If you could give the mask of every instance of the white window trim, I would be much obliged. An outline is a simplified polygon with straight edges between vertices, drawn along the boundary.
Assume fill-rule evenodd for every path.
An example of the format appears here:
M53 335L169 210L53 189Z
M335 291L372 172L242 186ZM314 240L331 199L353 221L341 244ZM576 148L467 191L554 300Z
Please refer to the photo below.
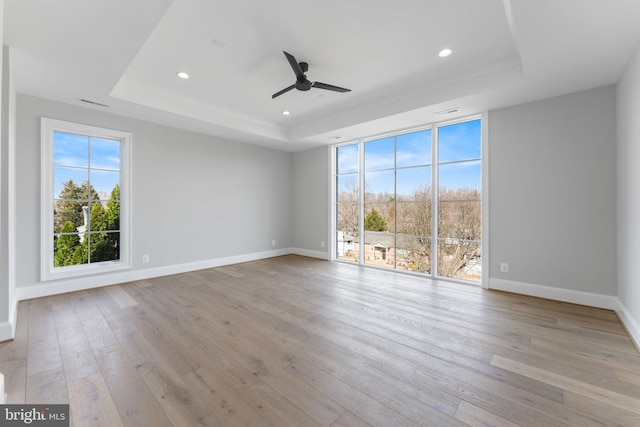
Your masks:
M75 123L42 117L41 122L41 249L41 281L49 281L112 272L131 268L130 257L130 170L131 148L133 137L131 133ZM55 131L77 134L106 139L117 140L121 142L120 176L120 259L116 261L109 261L73 266L53 267L53 244L54 238L52 230L54 206L53 181L53 140Z
M489 153L488 136L489 116L486 112L465 117L382 133L362 138L346 141L330 146L329 153L330 193L330 247L328 260L336 262L352 263L339 260L336 252L337 238L337 220L336 216L337 198L336 188L337 182L337 151L339 147L357 144L359 145L359 175L364 169L364 146L366 142L432 128L432 182L437 183L438 164L437 159L437 133L439 128L459 123L481 119L481 186L482 190L481 207L481 232L482 270L480 283L437 275L437 265L433 266L431 274L418 273L395 269L391 270L404 274L418 274L435 279L475 285L479 285L485 289L489 289L489 175ZM432 204L434 208L432 230L437 230L437 192L433 192ZM360 192L359 210L363 212L364 200L364 180L359 178ZM387 270L387 268L369 265L361 261L356 265ZM437 238L432 238L432 253L437 253ZM360 215L359 229L364 231L364 215ZM359 250L359 259L363 261L364 249L363 245Z

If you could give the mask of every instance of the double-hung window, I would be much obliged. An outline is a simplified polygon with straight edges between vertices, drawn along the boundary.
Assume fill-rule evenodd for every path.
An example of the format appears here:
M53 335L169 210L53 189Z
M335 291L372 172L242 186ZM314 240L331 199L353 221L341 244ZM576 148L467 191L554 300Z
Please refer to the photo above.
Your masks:
M41 279L48 280L107 272L129 267L129 181L129 161L132 137L130 133L45 118L41 119L42 140L42 218L41 231L42 253Z

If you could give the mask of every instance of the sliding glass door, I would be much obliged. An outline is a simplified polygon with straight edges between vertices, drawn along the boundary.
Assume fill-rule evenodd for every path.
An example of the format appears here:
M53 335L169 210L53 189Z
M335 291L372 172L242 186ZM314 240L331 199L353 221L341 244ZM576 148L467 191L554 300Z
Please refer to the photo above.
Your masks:
M380 267L412 271L426 274L480 282L481 275L481 121L477 119L468 121L423 129L372 140L365 140L335 147L335 175L336 181L335 206L335 259Z

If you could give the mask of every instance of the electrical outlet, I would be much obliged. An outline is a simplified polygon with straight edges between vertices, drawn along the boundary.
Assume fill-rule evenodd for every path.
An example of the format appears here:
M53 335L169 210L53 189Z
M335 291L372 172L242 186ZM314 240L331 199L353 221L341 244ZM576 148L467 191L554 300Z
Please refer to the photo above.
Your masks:
M504 273L508 272L509 270L509 264L507 263L501 263L500 266L500 271Z
M272 240L272 247L275 247L276 245L276 240Z
M142 262L144 263L148 263L150 259L148 254L144 254L143 256L142 254Z
M326 242L322 241L320 242L321 248L324 248L325 247L325 243Z

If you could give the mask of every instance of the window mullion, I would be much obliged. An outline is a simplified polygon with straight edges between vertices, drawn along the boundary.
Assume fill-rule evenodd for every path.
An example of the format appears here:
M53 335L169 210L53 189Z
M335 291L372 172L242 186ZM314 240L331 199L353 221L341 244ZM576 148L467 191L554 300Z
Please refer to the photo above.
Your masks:
M438 259L439 255L438 250L438 238L439 234L438 219L439 212L438 181L438 170L439 166L438 155L438 137L439 127L435 125L432 132L432 187L431 202L432 208L431 257L430 261L431 265L431 277L438 277Z
M358 264L364 265L365 232L364 229L364 224L365 210L364 205L365 193L365 181L364 158L364 141L361 140L358 144L359 168L359 220L358 228L359 232L358 259Z

